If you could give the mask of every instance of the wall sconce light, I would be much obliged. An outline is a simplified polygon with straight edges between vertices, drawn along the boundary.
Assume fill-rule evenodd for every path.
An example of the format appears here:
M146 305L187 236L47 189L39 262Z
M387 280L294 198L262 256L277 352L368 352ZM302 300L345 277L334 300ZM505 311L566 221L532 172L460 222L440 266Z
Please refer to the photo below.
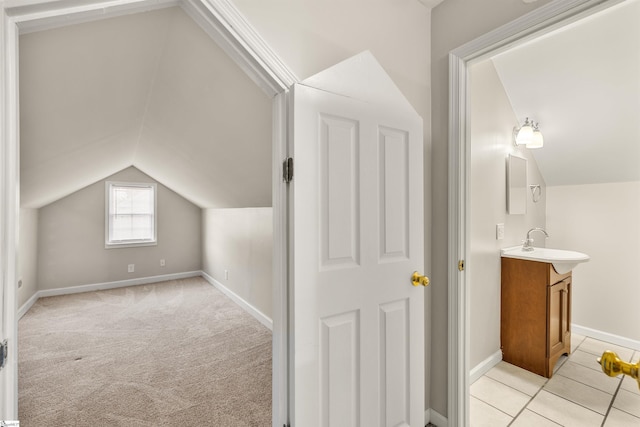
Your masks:
M514 143L516 146L520 146L524 145L528 148L542 148L544 143L543 138L538 126L540 124L529 121L528 116L521 128L516 127L513 132L514 138Z

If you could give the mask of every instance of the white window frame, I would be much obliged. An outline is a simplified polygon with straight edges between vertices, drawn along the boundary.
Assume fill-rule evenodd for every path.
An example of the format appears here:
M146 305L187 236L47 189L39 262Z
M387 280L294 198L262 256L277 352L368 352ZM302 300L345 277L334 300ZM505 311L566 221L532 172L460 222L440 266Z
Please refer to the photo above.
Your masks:
M105 248L109 249L114 248L153 246L157 245L157 185L156 183L125 182L107 181L105 183ZM110 222L111 218L111 199L113 187L129 187L150 188L153 192L153 239L141 239L118 241L112 241L110 236L111 226Z

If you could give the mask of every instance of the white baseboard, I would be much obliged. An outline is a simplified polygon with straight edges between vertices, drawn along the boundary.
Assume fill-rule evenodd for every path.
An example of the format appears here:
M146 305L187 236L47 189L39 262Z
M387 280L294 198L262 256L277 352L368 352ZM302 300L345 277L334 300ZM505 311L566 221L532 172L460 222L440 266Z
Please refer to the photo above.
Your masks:
M438 427L448 427L448 419L440 414L436 411L430 408L425 411L425 425L430 423Z
M205 272L201 272L202 277L206 280L213 286L219 290L250 314L265 326L271 330L273 330L273 321L267 316L255 307L249 303Z
M582 326L574 324L571 324L572 332L575 332L577 334L582 335L628 348L640 351L640 341L634 340L624 337L605 332Z
M39 298L40 297L39 292L40 291L36 291L19 309L17 313L17 319L20 320L28 311Z
M39 298L44 297L64 295L133 286L200 276L223 293L255 318L266 327L273 331L273 323L271 319L259 310L239 296L206 273L202 271L187 272L139 278L70 287L45 290L39 290L26 302L20 308L17 313L19 319L28 311Z
M154 276L116 281L93 284L83 285L65 288L61 288L39 291L40 297L54 296L71 294L111 289L148 284L153 283L200 276L200 271L190 271L192 272L187 272Z
M498 364L502 359L502 351L498 350L493 354L476 366L470 370L470 379L469 377L470 384L472 384L481 377L492 368Z
M152 276L140 278L109 282L76 286L71 287L42 290L37 291L18 311L18 319L24 315L39 298L44 297L64 295L119 288L160 282L201 276L201 271L186 272L162 275Z

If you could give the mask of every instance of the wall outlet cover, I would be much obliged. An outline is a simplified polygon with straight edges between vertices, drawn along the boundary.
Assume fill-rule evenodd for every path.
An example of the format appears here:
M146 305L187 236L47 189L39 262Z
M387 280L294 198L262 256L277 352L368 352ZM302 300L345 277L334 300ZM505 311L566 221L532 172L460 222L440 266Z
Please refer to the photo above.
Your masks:
M128 267L128 272L130 273L135 272L135 264L129 264Z
M500 223L496 225L496 238L497 240L501 240L504 239L504 234L505 232L504 227L504 223Z

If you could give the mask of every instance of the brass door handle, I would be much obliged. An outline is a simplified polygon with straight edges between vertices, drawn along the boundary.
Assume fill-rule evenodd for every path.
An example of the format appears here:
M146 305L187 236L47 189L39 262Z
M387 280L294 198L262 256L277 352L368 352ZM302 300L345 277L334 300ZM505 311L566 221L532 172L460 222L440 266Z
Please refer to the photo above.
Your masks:
M428 277L421 275L416 271L415 270L411 278L412 284L414 286L421 286L419 285L425 286L425 287L429 285L430 281Z
M622 374L627 375L635 379L638 383L640 389L640 378L639 374L640 366L640 362L634 364L625 362L620 359L617 354L611 351L605 351L600 358L597 359L598 363L601 365L603 372L609 376L614 377Z

